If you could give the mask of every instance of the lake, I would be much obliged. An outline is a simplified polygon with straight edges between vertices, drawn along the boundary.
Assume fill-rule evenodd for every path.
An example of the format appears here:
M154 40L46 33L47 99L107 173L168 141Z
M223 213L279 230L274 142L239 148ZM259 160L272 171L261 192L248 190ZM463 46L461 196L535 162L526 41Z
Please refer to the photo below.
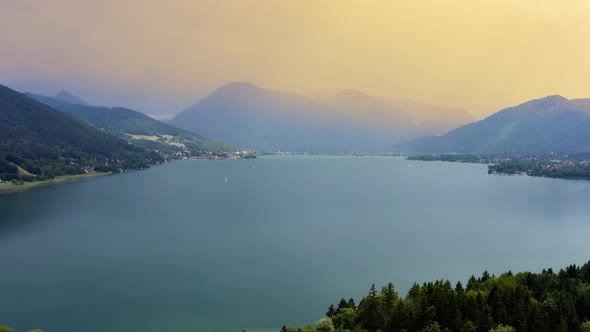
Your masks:
M173 162L146 170L35 189L27 192L0 195L0 323L15 327L18 332L41 327L45 332L226 331L278 331L283 324L300 326L321 319L329 305L344 297L354 297L357 303L370 287L392 281L403 296L414 281L423 282L441 278L465 282L471 274L513 272L563 267L572 263L582 264L590 259L590 182L526 177L487 175L486 165L411 161L396 157L271 156L252 160L206 160Z

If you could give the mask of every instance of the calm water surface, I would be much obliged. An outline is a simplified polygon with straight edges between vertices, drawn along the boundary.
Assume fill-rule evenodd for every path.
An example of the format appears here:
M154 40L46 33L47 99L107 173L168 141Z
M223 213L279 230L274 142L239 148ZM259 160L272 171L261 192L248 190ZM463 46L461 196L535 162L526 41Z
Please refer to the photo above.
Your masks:
M413 283L440 278L465 281L471 274L556 268L573 263L581 264L590 259L590 182L486 175L485 165L409 161L399 158L371 157L266 157L252 160L198 161L174 162L144 171L105 177L0 196L0 322L22 331L42 327L45 332L226 331L276 329L284 324L303 325L321 318L329 305L343 296L361 298L373 283L380 285L392 280L403 295Z

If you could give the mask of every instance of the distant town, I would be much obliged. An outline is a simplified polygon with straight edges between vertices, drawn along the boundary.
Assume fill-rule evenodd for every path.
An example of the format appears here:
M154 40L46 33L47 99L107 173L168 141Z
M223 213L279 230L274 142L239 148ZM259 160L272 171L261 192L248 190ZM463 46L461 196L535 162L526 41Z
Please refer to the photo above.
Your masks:
M253 159L257 158L256 154L250 151L245 150L241 150L233 152L200 152L194 153L189 150L185 150L183 151L179 151L167 156L167 160L200 160L204 159L211 160L238 159Z
M460 162L469 163L483 163L488 164L488 173L495 175L522 175L570 179L583 179L590 180L590 161L587 155L565 154L550 153L550 154L533 155L525 156L486 156L471 154L434 154L409 156L408 160L437 161Z

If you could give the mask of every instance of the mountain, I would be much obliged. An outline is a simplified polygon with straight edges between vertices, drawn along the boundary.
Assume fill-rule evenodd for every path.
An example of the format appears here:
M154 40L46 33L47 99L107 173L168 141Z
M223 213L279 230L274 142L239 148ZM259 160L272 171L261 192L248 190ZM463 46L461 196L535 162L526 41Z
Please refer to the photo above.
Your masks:
M340 148L339 140L350 140L334 133L337 124L326 125L332 121L322 113L322 105L317 102L295 94L262 89L250 83L237 82L228 84L220 88L188 109L179 114L168 123L189 130L202 133L207 136L230 141L242 148L299 150L304 149L322 149L326 146Z
M587 99L573 99L569 101L578 107L580 111L585 112L590 114L590 98L585 98Z
M373 97L351 90L346 90L325 98L312 99L294 93L264 89L247 82L234 82L223 86L179 114L167 123L189 130L201 133L206 136L230 141L240 147L261 150L269 149L300 150L381 150L395 142L437 132L432 126L425 126L404 109L396 106L394 101ZM444 108L438 108L442 115Z
M65 113L81 118L98 128L108 133L132 142L136 145L149 149L173 153L190 150L194 153L199 152L218 152L235 151L234 147L224 142L209 140L193 133L158 121L140 112L125 108L118 107L112 108L75 104L61 100L57 98L31 94L26 94L32 98Z
M439 134L444 133L459 126L473 122L477 120L472 114L463 109L445 107L421 102L408 99L392 98L381 99L394 109L402 110L408 114L410 114L418 128L422 128L426 131L430 131L430 134Z
M460 127L443 135L426 137L414 140L399 147L418 152L435 153L447 153L451 152L503 154L508 153L535 153L558 152L566 153L590 151L590 99L569 100L561 96L555 95L526 102L517 106L504 109L480 121Z
M0 179L5 181L19 178L29 180L51 178L58 175L83 173L85 168L100 171L118 171L122 169L128 169L146 167L161 160L160 156L105 133L82 120L56 110L4 86L0 85Z
M361 92L353 90L343 90L322 100L335 114L349 117L357 123L372 127L407 132L413 135L417 133L428 134L444 133L461 125L475 121L475 117L465 110L433 105L408 99L372 97Z
M73 104L76 104L88 106L90 105L78 97L65 90L61 90L54 98L61 101Z
M342 90L333 95L323 99L322 101L327 108L333 113L365 126L370 126L381 127L385 129L390 128L393 126L401 128L411 128L415 127L415 121L408 113L398 108L392 107L385 99L375 98L358 91L352 90Z

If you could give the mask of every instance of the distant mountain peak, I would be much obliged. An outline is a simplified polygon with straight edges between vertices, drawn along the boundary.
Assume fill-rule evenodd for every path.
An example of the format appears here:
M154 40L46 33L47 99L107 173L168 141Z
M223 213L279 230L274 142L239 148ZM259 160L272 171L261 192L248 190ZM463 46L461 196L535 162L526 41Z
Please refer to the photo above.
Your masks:
M518 104L519 107L523 105L548 105L566 102L570 101L568 99L560 95L550 95L541 98L535 99L530 100L519 105Z
M236 98L241 99L245 98L248 99L252 98L254 96L259 96L267 91L250 82L230 82L218 88L212 93L204 99L214 99L218 98L223 99L232 99Z
M543 98L541 98L541 100L545 100L560 101L568 100L568 99L560 95L556 94L557 95L549 95Z
M580 111L580 107L563 96L557 95L550 95L545 97L528 101L514 107L508 108L502 111L517 112L523 114L531 114L554 115L566 111Z
M224 85L217 89L217 91L223 91L221 90L230 91L246 91L261 90L261 88L255 84L250 82L242 81L238 81L234 82L231 82Z
M65 102L73 104L78 104L82 105L89 106L89 104L83 100L66 90L61 90L54 98L59 100Z

